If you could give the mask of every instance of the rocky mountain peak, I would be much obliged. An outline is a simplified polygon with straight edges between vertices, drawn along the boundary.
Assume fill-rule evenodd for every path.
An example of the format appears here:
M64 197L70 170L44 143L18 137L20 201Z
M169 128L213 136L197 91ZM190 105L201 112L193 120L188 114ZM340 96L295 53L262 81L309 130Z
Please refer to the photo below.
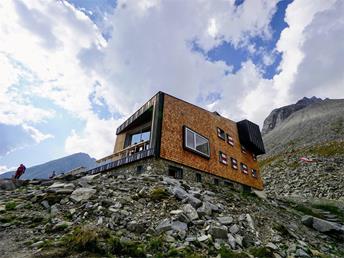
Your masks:
M266 134L271 131L278 126L291 115L297 111L302 109L310 105L324 101L320 98L318 98L314 96L310 98L306 97L305 97L301 99L294 104L289 105L281 107L281 108L274 109L264 121L262 132L263 135Z

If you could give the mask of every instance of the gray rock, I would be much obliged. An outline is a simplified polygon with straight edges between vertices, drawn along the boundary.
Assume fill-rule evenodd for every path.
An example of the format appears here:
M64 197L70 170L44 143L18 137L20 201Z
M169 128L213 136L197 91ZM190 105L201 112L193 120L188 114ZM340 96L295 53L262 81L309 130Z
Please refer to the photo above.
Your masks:
M223 217L217 217L217 220L223 225L228 225L232 223L233 221L233 217L229 216L225 216Z
M158 234L162 233L163 232L168 231L172 229L172 225L170 219L166 218L167 219L162 220L155 229Z
M203 202L201 207L198 208L197 211L199 215L199 216L203 216L208 215L209 217L212 213L212 208L209 202Z
M140 233L140 234L145 232L146 230L146 225L145 227L144 223L140 223L136 221L130 221L127 225L127 229L132 232L139 233Z
M243 238L243 237L239 235L235 235L235 240L238 245L242 247L243 245L242 246Z
M311 257L302 249L297 249L295 255L297 257Z
M188 193L182 188L178 186L173 187L171 190L170 188L170 192L178 199L181 200L187 197L188 195Z
M216 238L221 239L226 239L228 238L227 233L228 235L227 227L223 225L221 226L214 225L210 225L209 229L209 233L212 237L216 239Z
M189 204L187 204L183 206L183 210L184 212L191 221L195 220L199 218L197 211Z
M322 233L332 234L340 236L343 238L344 238L344 230L339 224L321 219L315 217L309 216L303 216L301 220L304 225L311 227L318 231Z
M198 199L191 195L188 195L187 200L187 202L191 204L195 209L196 207L196 209L202 205L202 201Z
M163 177L163 182L169 185L176 186L180 186L180 182L177 180L170 177Z
M171 226L172 230L177 231L187 231L188 227L186 223L179 221L173 221L171 224Z
M77 202L79 202L83 200L87 200L91 198L96 192L96 190L91 188L79 188L75 190L74 190L70 197L71 200Z
M49 209L50 207L49 203L47 203L49 202L45 200L41 202L41 204L44 208Z
M254 223L252 217L251 218L250 214L246 214L246 219L250 228L253 230L255 230Z
M228 242L233 250L234 248L235 250L236 245L236 241L234 237L232 236L234 235L229 234L227 236L228 238Z
M58 209L57 205L52 205L50 210L50 214L53 216L55 216L59 213L59 209Z
M276 245L270 242L267 244L266 243L266 247L267 247L273 250L277 250L278 248Z
M204 242L208 240L210 238L209 235L202 235L198 237L197 236L197 240L200 242Z
M239 228L237 224L232 225L229 229L230 233L234 235L238 233L239 232Z

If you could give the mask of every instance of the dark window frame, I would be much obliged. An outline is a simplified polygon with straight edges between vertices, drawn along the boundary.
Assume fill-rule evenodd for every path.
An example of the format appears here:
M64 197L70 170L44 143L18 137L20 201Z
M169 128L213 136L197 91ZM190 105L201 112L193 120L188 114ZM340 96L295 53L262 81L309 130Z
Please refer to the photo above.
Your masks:
M173 175L171 175L173 172L174 176L172 176L176 179L183 179L183 169L179 167L173 166L169 165L171 166L168 166L168 175L171 176Z
M249 171L248 166L245 164L241 162L240 163L240 169L243 173L247 175ZM245 168L246 166L246 170Z
M196 154L207 159L210 159L210 142L208 138L200 134L188 127L184 125L183 128L183 148ZM189 131L196 135L197 135L202 138L206 140L208 144L208 154L202 152L198 150L191 147L187 146L187 142L186 137L187 131ZM196 141L196 136L195 139L194 141Z
M196 182L197 182L201 183L202 181L202 175L200 173L196 173L195 177L196 175Z
M230 157L231 161L231 166L234 170L238 170L238 160L232 157Z
M226 133L226 136L227 142L230 146L234 147L235 143L234 144L234 139L233 138L230 134Z
M218 138L219 138L225 141L226 139L226 134L224 130L218 127L217 128L217 134ZM222 135L223 133L223 137Z
M221 151L219 151L219 162L224 165L228 165L228 155ZM222 155L225 155L226 157L225 162L223 159Z

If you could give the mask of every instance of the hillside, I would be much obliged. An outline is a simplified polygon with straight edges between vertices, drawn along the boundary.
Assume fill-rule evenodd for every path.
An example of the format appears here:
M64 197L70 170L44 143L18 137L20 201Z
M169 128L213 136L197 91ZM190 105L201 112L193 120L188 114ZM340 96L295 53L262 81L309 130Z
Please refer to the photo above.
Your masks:
M315 198L323 198L335 200L344 199L344 100L333 100L327 99L320 102L314 103L292 114L278 126L263 136L267 154L260 158L260 164L265 186L265 190L270 197L278 198L299 197L305 200Z
M264 143L268 154L272 154L292 148L303 147L330 141L344 141L344 99L333 100L327 99L320 102L314 103L292 114L285 120L275 128L263 136Z
M321 98L314 97L310 98L305 97L294 104L288 105L280 108L274 109L264 121L262 132L263 135L268 133L278 126L291 115L299 110L300 110L306 107L315 103L319 103L323 101Z
M227 186L208 185L174 179L158 175L159 171L146 171L142 174L129 175L123 171L85 176L68 181L62 179L51 181L31 181L13 191L2 191L0 195L0 257L7 257L181 257L223 257L344 257L344 228L339 224L324 220L321 212L309 214L305 203L283 202L277 200L261 199L253 194L239 193ZM340 210L344 207L334 203L331 208Z
M49 178L53 171L55 171L57 175L67 172L75 168L83 166L86 167L91 167L96 164L95 159L90 157L87 153L76 153L71 155L61 158L54 160L38 165L27 168L25 174L20 178L22 179L45 178ZM15 172L11 171L12 172L7 172L3 174L0 174L0 178L12 178Z

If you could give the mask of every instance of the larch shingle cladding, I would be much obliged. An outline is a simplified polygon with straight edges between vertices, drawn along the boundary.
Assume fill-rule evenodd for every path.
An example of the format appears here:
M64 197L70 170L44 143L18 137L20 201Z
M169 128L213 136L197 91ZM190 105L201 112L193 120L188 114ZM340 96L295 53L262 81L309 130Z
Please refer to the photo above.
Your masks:
M124 150L124 146L126 135L126 133L124 132L117 135L114 149L114 153L115 153L122 150L123 148Z
M160 157L169 160L230 180L259 189L263 189L263 184L260 175L257 161L254 160L251 152L246 150L246 154L242 153L238 135L237 126L235 122L178 99L169 95L165 94L164 99ZM209 138L210 148L210 160L184 149L183 146L183 126L186 126L205 137ZM218 127L230 134L234 140L234 148L224 140L218 137L217 132ZM220 151L227 155L228 159L228 166L219 162L219 153ZM230 159L232 157L238 160L238 170L232 169ZM248 166L248 174L243 173L240 168L240 161ZM255 169L258 173L256 178L252 176L251 169Z

